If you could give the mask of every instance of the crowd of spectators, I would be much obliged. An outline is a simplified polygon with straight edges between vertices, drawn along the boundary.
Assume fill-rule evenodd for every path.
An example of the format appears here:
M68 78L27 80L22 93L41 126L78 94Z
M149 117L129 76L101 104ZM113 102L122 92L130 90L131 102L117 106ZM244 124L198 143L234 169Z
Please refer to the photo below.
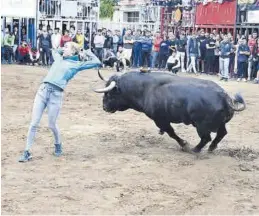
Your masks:
M7 28L2 32L1 57L2 63L10 63L28 64L32 65L39 64L44 66L51 65L53 61L51 50L63 47L66 42L71 41L77 42L82 49L88 49L90 44L92 49L103 64L103 67L109 67L116 68L117 71L124 71L130 68L141 68L145 67L149 70L168 70L174 73L180 72L213 74L220 75L220 79L226 81L230 78L234 78L238 81L248 81L253 80L259 84L259 44L258 33L254 32L246 38L244 35L236 35L235 40L231 33L219 33L214 30L209 33L201 30L194 32L189 32L181 31L176 33L170 32L161 34L161 32L152 32L147 29L134 31L127 29L111 31L104 28L98 30L90 36L88 29L83 32L79 29L75 30L75 26L71 26L69 31L65 30L62 35L60 29L56 28L54 30L44 28L37 31L37 45L33 47L26 39L26 34L25 29L22 30L20 44L19 39L18 28L14 27L13 33Z

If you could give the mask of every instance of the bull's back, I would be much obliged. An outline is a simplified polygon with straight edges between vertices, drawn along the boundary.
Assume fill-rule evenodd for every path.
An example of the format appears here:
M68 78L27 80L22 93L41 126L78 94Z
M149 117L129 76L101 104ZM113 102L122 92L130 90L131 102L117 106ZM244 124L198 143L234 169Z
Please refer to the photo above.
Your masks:
M211 86L206 83L200 82L187 82L187 83L179 81L179 82L168 83L160 86L155 87L154 91L150 91L149 100L149 106L151 110L151 114L153 118L164 119L164 121L169 121L173 123L178 123L191 124L196 125L202 123L207 123L214 131L218 126L218 124L226 118L226 102L224 96L223 97L224 90L216 85Z

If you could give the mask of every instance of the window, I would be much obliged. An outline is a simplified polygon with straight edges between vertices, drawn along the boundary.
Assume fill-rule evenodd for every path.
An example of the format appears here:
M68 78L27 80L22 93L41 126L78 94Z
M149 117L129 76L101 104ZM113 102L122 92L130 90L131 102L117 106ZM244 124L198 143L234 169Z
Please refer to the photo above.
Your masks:
M139 12L124 12L124 22L139 22Z

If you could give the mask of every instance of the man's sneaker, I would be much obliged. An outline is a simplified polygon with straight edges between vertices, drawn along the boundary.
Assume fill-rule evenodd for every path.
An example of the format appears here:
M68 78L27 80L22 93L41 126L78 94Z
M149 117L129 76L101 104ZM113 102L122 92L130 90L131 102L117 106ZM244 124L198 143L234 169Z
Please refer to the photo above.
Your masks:
M19 162L26 162L32 159L31 153L28 151L24 151L22 156L20 157Z
M243 78L243 81L246 82L247 82L246 78Z
M240 82L241 79L239 78L238 77L237 82Z
M62 144L55 144L55 150L54 155L58 157L61 156L62 152Z

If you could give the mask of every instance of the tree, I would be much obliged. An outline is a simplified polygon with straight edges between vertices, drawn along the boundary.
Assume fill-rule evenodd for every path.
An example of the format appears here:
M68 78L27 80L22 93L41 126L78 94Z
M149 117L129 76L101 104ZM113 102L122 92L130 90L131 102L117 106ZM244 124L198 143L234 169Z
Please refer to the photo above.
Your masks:
M114 0L101 0L100 3L100 18L111 18L113 17L115 2Z

